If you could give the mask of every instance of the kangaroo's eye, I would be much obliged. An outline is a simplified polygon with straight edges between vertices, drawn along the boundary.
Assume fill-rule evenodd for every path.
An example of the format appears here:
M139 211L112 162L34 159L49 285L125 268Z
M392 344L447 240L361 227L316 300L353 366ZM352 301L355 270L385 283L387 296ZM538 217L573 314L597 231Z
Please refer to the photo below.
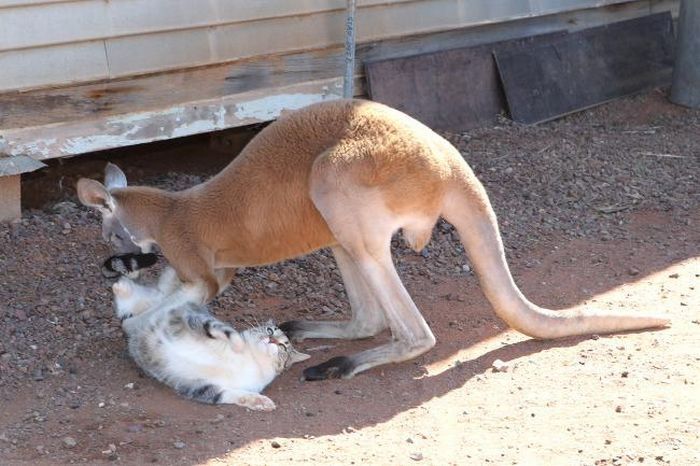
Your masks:
M272 328L270 327L268 327L267 330L267 334L270 336L272 336L274 332Z

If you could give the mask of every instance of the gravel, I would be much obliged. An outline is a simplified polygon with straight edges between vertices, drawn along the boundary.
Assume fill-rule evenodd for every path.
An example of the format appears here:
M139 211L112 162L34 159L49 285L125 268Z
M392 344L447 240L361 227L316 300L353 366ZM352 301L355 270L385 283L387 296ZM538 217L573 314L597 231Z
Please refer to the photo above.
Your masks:
M623 238L630 211L645 209L668 211L694 229L688 212L699 206L700 146L696 143L700 128L700 113L671 105L659 90L625 99L551 123L531 127L518 125L504 119L494 127L445 136L459 148L485 185L498 216L510 261L537 268L537 261L529 262L528 250L544 238L594 238L602 241ZM127 364L123 335L111 307L110 281L101 277L99 265L111 252L101 241L99 215L77 204L77 198L69 196L57 203L25 212L21 221L0 226L0 401L25 387L61 379L62 388L50 394L53 401L75 409L102 397L98 383L86 384L77 394L70 391L86 370L95 381L108 376L111 366ZM347 301L337 268L328 249L277 265L241 270L230 288L212 304L214 312L241 325L272 315L311 319L327 316L340 319L347 315ZM434 232L432 241L421 255L408 250L398 236L392 242L400 275L436 283L444 276L471 277L473 272L451 225L441 221ZM180 173L169 173L131 181L171 189L181 189L205 180L203 176ZM269 305L258 309L252 298L265 297ZM630 276L640 271L629 268Z

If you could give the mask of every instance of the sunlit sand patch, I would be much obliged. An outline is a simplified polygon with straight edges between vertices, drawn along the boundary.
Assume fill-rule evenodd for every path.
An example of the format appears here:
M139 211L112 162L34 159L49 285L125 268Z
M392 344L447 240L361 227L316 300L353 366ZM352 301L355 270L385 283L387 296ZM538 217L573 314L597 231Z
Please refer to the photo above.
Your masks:
M632 282L623 284L576 304L573 308L580 307L603 307L611 311L643 312L664 314L679 304L700 319L700 256L682 261L662 270L642 277ZM507 345L528 340L528 337L513 330L507 330L492 337L475 343L452 354L448 357L425 366L426 373L416 378L434 377L466 361L471 361ZM672 298L680 298L680 303L666 300ZM661 301L658 297L660 286L662 288ZM517 361L507 362L512 368ZM674 314L669 314L673 326ZM668 277L675 277L670 283ZM690 289L695 285L697 289Z

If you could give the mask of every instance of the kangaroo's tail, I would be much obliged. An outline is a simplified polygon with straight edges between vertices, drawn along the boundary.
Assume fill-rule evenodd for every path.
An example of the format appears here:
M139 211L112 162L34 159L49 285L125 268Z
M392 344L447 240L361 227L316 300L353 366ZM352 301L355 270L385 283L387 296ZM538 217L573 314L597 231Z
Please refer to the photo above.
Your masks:
M608 313L591 310L557 312L539 307L530 302L520 291L514 282L508 267L495 215L485 191L465 162L457 167L453 184L446 194L442 212L443 217L455 226L478 275L483 291L499 317L514 329L532 337L546 339L585 334L606 333L667 326L670 320L662 316Z

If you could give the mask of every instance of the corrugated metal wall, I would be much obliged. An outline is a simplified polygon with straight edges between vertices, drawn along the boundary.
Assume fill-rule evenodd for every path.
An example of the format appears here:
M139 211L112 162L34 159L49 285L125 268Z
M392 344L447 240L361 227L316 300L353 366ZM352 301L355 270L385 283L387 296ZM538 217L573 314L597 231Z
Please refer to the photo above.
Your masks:
M344 42L344 0L0 0L0 91L31 88L122 77L160 71L218 63L254 56L298 50L322 48ZM358 0L357 38L361 42L433 31L438 31L630 2L628 0ZM636 3L648 3L650 12L678 0L637 0Z

